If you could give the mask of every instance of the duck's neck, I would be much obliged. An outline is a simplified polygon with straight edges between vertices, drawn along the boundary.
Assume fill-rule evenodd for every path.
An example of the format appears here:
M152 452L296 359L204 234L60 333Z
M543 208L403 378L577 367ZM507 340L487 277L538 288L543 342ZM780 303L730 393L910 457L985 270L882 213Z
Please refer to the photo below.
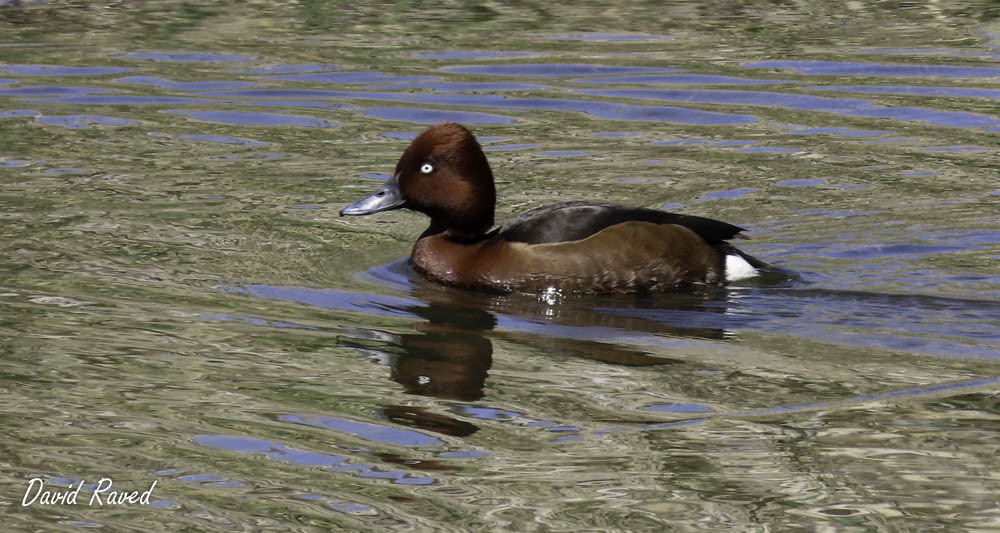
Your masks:
M432 220L431 225L421 234L420 239L439 235L444 237L451 241L458 243L473 243L481 241L486 235L489 226L482 229L474 228L461 228L448 225Z
M445 213L428 213L431 218L430 226L422 233L421 238L437 235L442 235L456 242L475 242L481 239L489 231L493 224L494 210L491 202L489 206L481 205L477 206L471 205L460 211L455 210Z

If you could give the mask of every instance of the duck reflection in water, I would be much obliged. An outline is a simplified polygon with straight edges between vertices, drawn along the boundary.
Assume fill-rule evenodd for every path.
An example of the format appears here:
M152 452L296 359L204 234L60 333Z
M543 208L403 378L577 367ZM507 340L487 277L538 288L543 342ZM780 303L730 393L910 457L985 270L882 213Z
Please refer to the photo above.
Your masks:
M470 402L482 399L485 395L486 383L493 361L493 341L486 336L496 325L496 316L481 309L432 305L410 307L402 310L423 316L428 322L416 322L411 326L417 332L396 335L368 330L356 330L360 335L338 337L339 344L355 347L368 354L377 354L380 360L391 367L391 379L401 385L407 393L443 399ZM530 345L537 349L567 353L605 362L633 365L661 365L677 362L669 359L659 358L598 342L537 336L533 340L505 334L504 339ZM387 406L382 409L385 416L397 422L455 436L466 436L479 429L475 425L419 407L407 406ZM379 339L377 345L363 339Z
M405 258L365 271L360 280L381 286L383 294L269 286L251 286L236 290L264 298L285 300L328 309L413 320L410 332L400 333L370 328L338 328L337 344L355 348L361 354L389 367L391 376L407 393L460 402L475 402L488 396L487 381L493 363L494 341L522 346L557 357L570 356L623 366L652 366L678 364L685 361L660 356L678 348L677 338L721 340L730 336L725 328L757 319L751 316L729 313L728 304L736 293L728 289L645 295L572 295L555 299L522 294L494 295L451 288L425 280L413 271ZM387 406L383 408L386 417L405 424L447 434L465 435L477 430L476 426L441 413L411 406Z
M375 352L392 367L392 379L404 386L407 392L449 400L472 401L483 398L486 378L492 365L493 343L485 335L497 325L493 314L481 309L433 305L429 307L415 306L399 310L423 316L428 321L415 323L411 327L419 333L397 335L371 331L367 334L340 338L340 344L362 349L368 353ZM650 366L676 363L676 360L652 356L640 351L602 342L504 331L490 333L491 337L553 353L566 354L608 363L629 366ZM363 340L375 338L380 346L376 347Z
M677 364L679 360L652 355L637 347L623 346L620 339L630 334L707 339L723 339L726 332L720 327L668 325L663 321L642 316L642 311L675 313L682 317L705 315L722 316L726 309L717 293L686 293L645 297L621 296L622 302L605 295L553 303L529 295L491 295L443 287L416 276L402 260L368 271L367 276L405 288L414 304L385 301L377 305L383 313L421 318L410 326L414 332L399 334L369 329L355 329L339 336L338 344L352 347L390 367L390 375L407 393L463 402L478 401L487 395L487 379L493 363L494 341L528 346L534 351L585 358L604 363L628 366L651 366ZM476 426L441 413L410 406L387 406L383 410L386 417L401 423L461 437L477 430ZM696 323L711 324L712 320L703 317ZM588 332L592 338L581 338Z
M415 333L393 334L374 330L356 329L351 336L343 335L338 338L338 344L355 347L364 353L377 355L380 362L388 364L391 369L391 378L402 386L407 393L433 397L446 400L475 401L483 398L486 380L492 364L493 346L491 341L479 332L492 330L496 324L495 317L488 312L472 309L461 312L446 307L414 305L395 307L396 311L420 316L427 321L412 324ZM382 411L387 418L400 423L454 436L468 436L479 429L475 425L422 407L391 405L383 407Z

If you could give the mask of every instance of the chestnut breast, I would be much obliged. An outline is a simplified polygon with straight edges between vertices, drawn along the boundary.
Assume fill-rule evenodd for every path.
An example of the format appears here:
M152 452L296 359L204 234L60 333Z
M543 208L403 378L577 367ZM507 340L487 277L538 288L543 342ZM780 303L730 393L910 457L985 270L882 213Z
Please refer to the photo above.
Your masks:
M444 284L465 288L494 290L500 292L539 292L552 288L568 291L594 293L657 291L668 290L696 283L719 283L724 279L723 255L693 231L681 225L631 221L612 225L580 240L534 244L508 241L499 234L474 243L464 243L440 233L419 239L413 250L412 259L417 270L426 277Z

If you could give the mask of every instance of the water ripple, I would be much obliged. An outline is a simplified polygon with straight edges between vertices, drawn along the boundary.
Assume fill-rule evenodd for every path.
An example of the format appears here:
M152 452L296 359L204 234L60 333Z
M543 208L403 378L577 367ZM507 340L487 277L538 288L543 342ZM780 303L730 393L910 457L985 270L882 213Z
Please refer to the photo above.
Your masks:
M234 89L257 86L259 84L252 82L220 81L202 81L180 82L153 76L133 76L115 79L115 83L149 85L153 85L172 90L179 90L183 91L200 90L204 91L211 90Z
M15 75L30 76L86 76L112 74L116 74L133 71L135 69L124 67L80 66L40 65L0 65L0 71L5 71Z
M584 112L601 118L617 120L676 122L696 124L740 124L756 122L758 118L746 115L701 111L683 108L669 107L655 107L577 100L550 98L513 98L500 95L478 94L423 94L378 92L324 91L323 97L334 98L372 99L454 106L475 106L517 109L527 109ZM248 97L255 95L265 96L258 91L250 89L245 91L200 93L206 96Z
M797 94L781 94L779 98L775 93L751 91L696 90L625 89L623 90L580 90L579 93L603 96L727 104L735 104L782 107L791 109L829 112L845 115L878 118L888 118L906 121L919 121L951 127L974 127L983 128L1000 126L1000 120L983 115L961 112L938 111L930 109L913 107L885 107L866 100L821 97Z
M862 62L808 61L760 61L743 64L743 66L752 68L789 69L802 74L818 75L865 76L918 76L968 78L1000 78L1000 69L992 67L974 67L947 65L905 65Z
M132 59L140 59L151 60L161 62L238 62L250 60L255 56L248 55L226 54L202 52L148 52L146 53L131 53L123 56Z
M311 117L292 115L235 111L193 111L172 109L166 111L170 113L187 115L197 120L225 124L252 126L287 126L321 128L333 127L337 125L321 119Z
M557 63L553 64L519 64L485 65L450 67L442 69L446 72L469 74L477 74L509 76L550 77L607 74L618 74L678 71L682 69L670 68L613 66L587 64L568 64Z

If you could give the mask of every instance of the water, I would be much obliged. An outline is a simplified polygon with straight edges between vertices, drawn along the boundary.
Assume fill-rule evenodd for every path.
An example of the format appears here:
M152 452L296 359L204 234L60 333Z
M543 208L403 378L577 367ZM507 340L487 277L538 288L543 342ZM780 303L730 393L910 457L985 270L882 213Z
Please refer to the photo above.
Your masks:
M1000 174L997 160L999 56L989 4L920 2L881 7L855 2L701 9L698 4L474 5L297 2L199 6L171 1L116 5L24 1L0 6L0 398L4 400L0 497L6 530L108 529L484 531L611 530L997 530L996 437L1000 424ZM723 289L647 296L483 295L436 286L415 276L404 259L426 221L405 211L342 220L336 210L376 188L415 133L438 120L462 120L480 136L498 178L498 221L547 202L594 198L718 218L750 229L746 251L800 274L793 282L746 282ZM85 484L76 505L21 505L32 477L59 491ZM144 491L157 481L147 504L88 505L102 477L119 489Z

